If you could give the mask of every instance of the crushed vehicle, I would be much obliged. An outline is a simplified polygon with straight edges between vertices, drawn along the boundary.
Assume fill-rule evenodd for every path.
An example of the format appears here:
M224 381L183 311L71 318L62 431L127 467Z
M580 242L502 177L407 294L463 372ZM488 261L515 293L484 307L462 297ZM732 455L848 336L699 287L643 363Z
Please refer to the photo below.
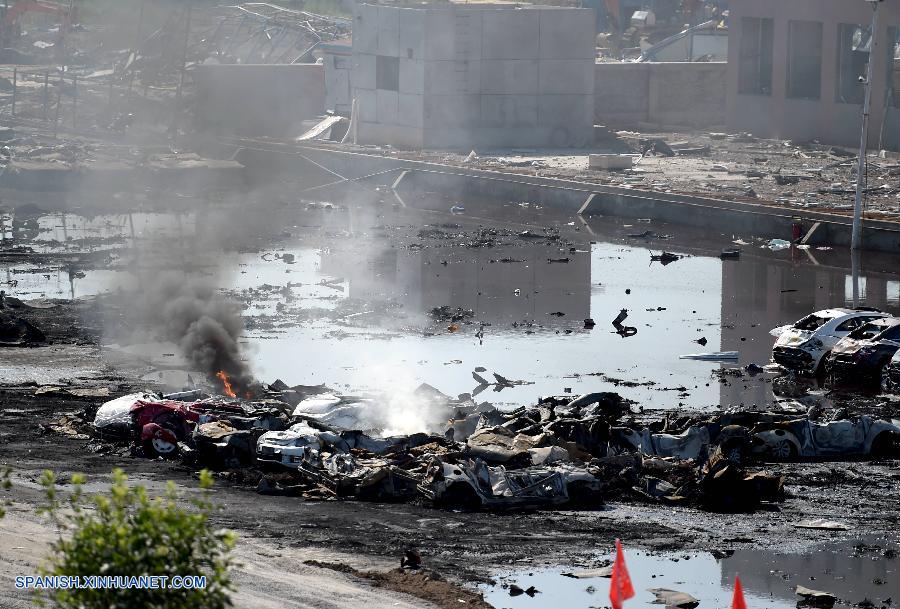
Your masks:
M821 423L805 418L760 425L752 431L754 442L752 450L755 454L780 460L786 460L800 457L811 458L862 456L883 456L896 454L900 443L900 428L894 423L865 416L861 416L852 420L839 420Z
M276 408L269 407L267 403L256 404L251 402L205 395L198 391L164 395L148 393L129 394L109 401L99 407L94 418L93 427L96 434L103 439L133 440L147 457L174 457L180 452L193 452L198 448L202 449L200 454L209 466L222 465L235 462L249 464L252 460L255 438L251 441L247 434L237 433L253 429L263 431L271 429L284 429L286 417ZM232 455L223 457L222 451Z
M259 463L272 464L295 467L302 462L314 458L322 447L319 436L320 431L309 426L306 420L290 426L287 430L266 432L257 440L256 449L256 458Z
M773 361L794 372L811 375L820 375L824 373L825 358L838 341L862 326L876 319L891 317L887 314L876 310L860 309L835 308L815 312L782 329L776 329L779 333L772 352Z
M826 361L826 371L829 377L838 382L851 381L862 384L870 384L881 380L883 368L887 365L900 348L900 318L884 318L866 324L837 343L833 348Z
M664 457L674 457L687 460L697 460L705 456L710 444L710 434L708 426L704 424L691 426L680 434L653 433L646 427L641 432L625 427L613 428L610 443L611 452L618 453L625 451L638 451L644 455Z
M600 480L587 470L569 465L508 470L503 466L490 467L480 459L462 461L452 464L433 458L418 489L437 505L449 507L482 507L498 509L543 507L568 503L572 497L585 498L599 493L602 487Z

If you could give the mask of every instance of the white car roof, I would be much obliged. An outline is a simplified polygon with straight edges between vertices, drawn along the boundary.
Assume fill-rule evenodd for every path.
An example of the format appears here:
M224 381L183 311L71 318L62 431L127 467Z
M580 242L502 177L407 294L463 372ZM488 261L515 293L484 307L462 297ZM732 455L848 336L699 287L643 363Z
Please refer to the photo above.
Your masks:
M889 317L890 315L881 311L852 309L846 308L833 308L815 312L813 315L823 318L834 319L845 317L862 316L885 317Z

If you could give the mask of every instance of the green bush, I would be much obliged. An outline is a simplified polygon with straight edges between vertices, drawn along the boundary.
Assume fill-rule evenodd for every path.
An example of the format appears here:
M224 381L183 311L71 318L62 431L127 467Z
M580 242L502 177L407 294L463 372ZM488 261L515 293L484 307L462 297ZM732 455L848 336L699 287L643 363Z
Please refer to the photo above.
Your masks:
M218 609L231 606L230 594L233 589L228 572L233 564L230 554L235 539L233 532L213 529L209 520L214 508L209 496L213 478L207 470L200 473L200 496L188 499L181 496L171 481L161 496L151 498L143 485L129 486L125 473L118 469L113 471L110 491L89 497L83 493L84 475L72 475L73 492L67 499L60 498L53 472L45 471L41 481L49 504L40 511L50 517L59 528L59 537L52 545L52 553L43 575L55 576L169 576L206 576L206 587L202 589L144 589L138 588L92 589L81 588L45 591L36 600L66 609Z
M12 485L10 480L11 472L11 468L6 468L0 471L0 489L5 490L10 489ZM0 520L5 516L5 511L4 506L8 504L8 501L0 502Z

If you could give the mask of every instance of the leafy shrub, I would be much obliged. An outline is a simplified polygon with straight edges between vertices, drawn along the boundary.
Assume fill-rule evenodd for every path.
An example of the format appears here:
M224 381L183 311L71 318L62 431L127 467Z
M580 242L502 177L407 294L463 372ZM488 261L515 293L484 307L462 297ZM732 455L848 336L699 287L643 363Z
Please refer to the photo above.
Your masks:
M6 468L0 470L0 489L5 490L10 489L12 485L10 480L11 472L11 468ZM5 516L5 511L4 506L9 504L8 500L0 503L0 520Z
M112 474L112 485L108 492L87 497L82 490L86 478L78 473L72 476L73 493L67 498L60 498L53 472L46 471L41 480L49 504L41 509L59 528L59 537L52 545L52 553L43 574L54 576L168 576L170 583L175 576L206 576L206 587L201 589L155 589L129 588L97 589L81 588L44 591L37 600L64 609L129 609L139 607L157 609L219 609L231 606L229 569L233 564L230 554L235 539L233 532L213 529L209 520L214 508L209 496L213 478L207 470L200 473L200 495L188 499L180 496L171 480L162 495L151 498L143 485L128 486L125 473L117 468Z

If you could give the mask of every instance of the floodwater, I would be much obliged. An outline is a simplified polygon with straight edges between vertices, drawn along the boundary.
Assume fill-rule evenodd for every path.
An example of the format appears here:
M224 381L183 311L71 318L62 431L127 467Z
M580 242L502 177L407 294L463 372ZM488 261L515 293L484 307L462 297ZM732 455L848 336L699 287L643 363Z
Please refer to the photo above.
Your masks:
M721 235L679 226L616 218L582 219L545 210L532 202L454 201L438 195L423 195L412 208L391 204L322 207L293 200L256 213L230 203L194 205L192 211L86 216L71 214L6 215L0 225L5 245L25 245L46 256L38 261L7 258L0 265L0 287L20 298L80 298L107 291L139 287L151 289L158 274L178 268L185 281L210 281L243 303L247 330L242 340L246 357L260 380L280 378L291 384L325 384L349 391L411 389L425 382L448 394L479 391L478 398L501 406L532 403L539 395L614 390L648 408L707 407L772 403L769 374L722 382L712 373L722 367L768 363L773 340L768 330L822 308L852 304L852 279L846 252L793 248L773 252L751 235ZM859 280L860 303L900 313L900 266L896 257L865 255ZM492 246L471 247L472 235L481 227L558 231L559 240L521 239L511 233ZM441 305L473 310L474 316L456 324L432 319L428 311ZM726 364L678 359L682 354L738 350L740 360ZM478 366L489 380L494 372L522 384L497 392L493 386L480 387L471 374ZM636 327L638 334L623 339L609 323L624 308L629 312L625 325ZM684 257L665 266L650 259L664 250ZM721 260L718 253L741 242L740 260ZM628 238L647 231L672 238ZM77 254L109 257L101 265ZM441 236L419 235L423 225ZM585 329L585 318L596 320L594 329Z
M896 543L868 539L823 544L821 548L805 554L778 554L764 550L740 550L728 557L716 560L711 553L676 553L664 554L625 549L626 562L636 594L626 605L629 609L653 609L656 596L647 589L661 588L685 592L698 599L700 609L731 607L735 577L740 576L747 606L753 609L792 609L797 606L796 586L827 592L837 597L836 607L851 607L868 598L876 607L891 606L891 601L900 597L900 561L885 556L885 550L897 552ZM584 609L609 606L610 579L599 577L576 579L562 574L578 573L578 568L529 569L525 567L494 573L496 584L479 586L488 602L497 608L522 609ZM510 588L513 584L525 591L532 587L540 591L532 596L526 594L510 595ZM612 560L613 555L597 556L597 563L605 564Z

